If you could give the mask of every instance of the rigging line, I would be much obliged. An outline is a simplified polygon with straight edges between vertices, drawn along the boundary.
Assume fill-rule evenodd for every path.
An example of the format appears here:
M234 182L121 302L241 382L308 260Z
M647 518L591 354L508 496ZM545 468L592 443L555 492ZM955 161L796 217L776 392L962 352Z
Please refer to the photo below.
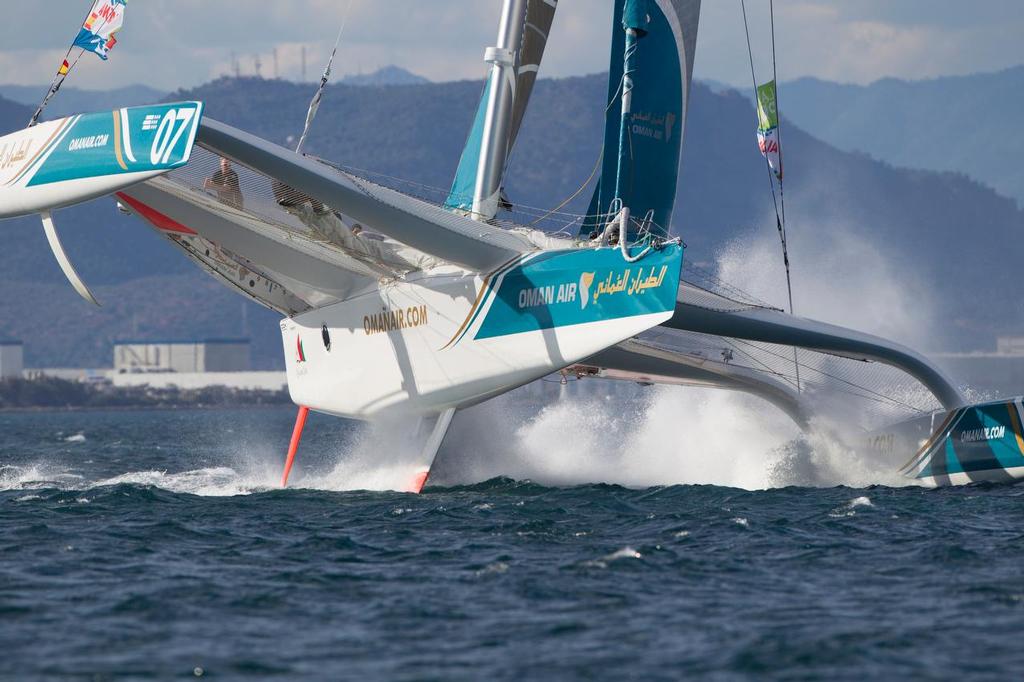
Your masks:
M33 115L28 125L29 128L33 127L38 124L41 115L50 102L56 95L69 75L78 63L85 50L81 49L74 62L70 64L66 73L61 74L59 71L52 80L46 95ZM68 60L75 46L73 44L68 50L62 61L62 64Z
M569 197L557 206L541 217L529 224L530 228L545 219L558 212L574 199L579 196L590 183L596 175L602 164L604 153L603 146L596 163L590 175L584 183ZM614 103L618 100L624 84L625 73L619 82L615 92L606 106L605 115L610 111ZM582 216L586 219L592 217L596 218L603 217L605 214L600 213L593 216L588 215Z
M767 154L764 154L765 162L777 223L777 228L782 246L790 315L794 314L790 265L788 254L788 246L785 228L784 203L781 216L779 200L776 196L774 176ZM759 99L757 89L757 82L754 67L748 20L745 5L745 0L740 0L753 87L755 108L759 108ZM773 78L776 88L776 112L778 116L777 95L777 81L774 30L773 0L769 0L771 13ZM797 391L800 392L799 369L798 357L794 349L794 362L797 380ZM781 177L779 183L779 193L784 197ZM781 147L781 135L779 135L780 157L780 169L782 164Z
M748 56L753 89L755 108L758 106L757 82L754 67L747 15L745 8L745 0L740 0L746 39L746 45L748 49ZM774 208L778 219L780 214L771 167L766 156L765 161Z
M603 158L603 150L601 151L590 175L576 191L557 206L535 220L529 224L529 228L534 226L558 212L568 204L579 196L590 184L596 175L601 165Z
M310 157L325 165L360 180L396 191L402 192L396 187L383 184L382 180L390 181L394 184L412 188L417 188L421 191L433 193L438 197L447 196L450 190L410 180L368 169L340 164L315 157ZM552 215L558 211L527 205L521 204L516 206L516 212L535 215L547 214ZM576 219L591 217L585 214L565 213L557 213L561 216ZM412 194L404 193L406 196L428 201Z
M772 59L773 81L776 85L776 101L777 131L779 150L779 161L780 169L784 169L783 151L781 127L781 108L779 107L776 46L774 18L774 0L769 0ZM784 188L783 178L779 178L779 191L781 211L781 223L785 262L787 273L787 285L789 292L790 313L793 314L792 288L790 282L788 251L788 240Z
M925 411L906 402L892 397L847 379L823 370L805 366L813 372L822 376L877 396L879 401L886 401L892 404L901 406L914 411L921 412ZM773 351L769 348L755 343L737 339L732 339L734 343L754 348L768 355L784 360L788 361L788 357ZM774 373L778 373L773 370L768 370Z
M28 126L30 128L36 125L45 108L60 89L66 79L77 64L85 51L83 47L73 64L69 66L68 72L62 75L59 72L51 81L50 87L41 103L31 119ZM91 3L83 18L81 27L89 20L92 10L92 5ZM74 40L63 58L64 62L68 59L75 47Z
M779 152L779 162L780 172L784 172L784 163L781 127L781 112L778 95L777 58L774 18L774 0L769 0L772 59L773 81L775 85L775 101L777 124L777 132ZM781 232L787 283L787 288L790 311L790 315L795 314L793 302L791 275L788 251L788 240L784 188L784 181L780 174L779 181L779 191L781 210ZM797 355L794 348L794 360L798 392L800 389L800 367Z
M781 127L781 117L780 108L778 105L778 90L776 50L774 15L774 0L769 0L771 37L772 59L773 79L776 84L776 110L778 119L778 123L777 127L778 131L780 167L784 169ZM783 231L783 236L786 237L786 216L783 183L781 178L779 182L781 208Z
M338 32L334 46L328 61L319 86L309 106L307 116L302 134L295 149L296 153L301 153L308 136L322 100L323 95L330 78L332 68L340 43L354 0L348 0L345 11L342 17L342 22Z
M928 411L895 400L881 394L870 395L850 390L845 390L841 388L830 387L831 390L892 408L893 404L904 407L911 411L926 415ZM779 371L771 369L761 370L755 367L748 367L741 364L737 365L708 357L705 362L717 365L726 366L739 366L752 371L761 372L775 376L792 385L791 377ZM853 383L844 382L856 389L870 392L870 390ZM736 348L741 355L752 358L750 354ZM709 347L708 350L717 350L721 347ZM832 375L823 374L828 378Z
M755 367L748 368L754 371L762 371L780 378L787 383L792 384L788 377L781 372L772 368L765 362L757 358L750 352L739 348L735 341L727 338L723 337L724 342L742 356L745 356L755 363L761 365L763 369L758 369Z

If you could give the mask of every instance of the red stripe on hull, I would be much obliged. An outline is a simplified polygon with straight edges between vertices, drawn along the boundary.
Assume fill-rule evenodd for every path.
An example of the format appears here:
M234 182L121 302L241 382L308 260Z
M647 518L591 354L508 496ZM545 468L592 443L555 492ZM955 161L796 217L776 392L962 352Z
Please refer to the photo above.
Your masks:
M157 228L163 231L191 235L197 235L198 233L126 194L119 192L116 195L120 200L129 206Z

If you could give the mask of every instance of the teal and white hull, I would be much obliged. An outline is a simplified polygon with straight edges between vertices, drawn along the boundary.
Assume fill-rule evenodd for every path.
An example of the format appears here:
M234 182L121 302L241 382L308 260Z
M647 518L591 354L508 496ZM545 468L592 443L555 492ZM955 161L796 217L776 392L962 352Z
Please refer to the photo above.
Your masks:
M674 312L684 247L669 242L635 263L625 262L618 248L583 249L535 252L516 258L488 274L476 275L449 269L388 284L363 295L284 320L281 324L291 396L296 403L334 415L365 419L388 414L432 414L472 405L571 365L666 321Z
M987 482L1013 482L1024 478L1024 408L1021 397L966 406L901 423L873 435L868 441L872 449L885 453L911 452L915 454L899 469L902 474L926 485L940 486Z

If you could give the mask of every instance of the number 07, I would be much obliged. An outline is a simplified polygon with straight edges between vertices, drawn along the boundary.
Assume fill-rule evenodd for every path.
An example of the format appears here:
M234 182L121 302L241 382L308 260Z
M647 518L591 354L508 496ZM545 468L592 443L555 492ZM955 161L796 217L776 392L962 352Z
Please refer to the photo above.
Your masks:
M164 165L168 163L172 153L187 130L195 114L195 110L188 108L168 110L157 129L152 148L150 160L153 165ZM176 131L175 124L180 124Z

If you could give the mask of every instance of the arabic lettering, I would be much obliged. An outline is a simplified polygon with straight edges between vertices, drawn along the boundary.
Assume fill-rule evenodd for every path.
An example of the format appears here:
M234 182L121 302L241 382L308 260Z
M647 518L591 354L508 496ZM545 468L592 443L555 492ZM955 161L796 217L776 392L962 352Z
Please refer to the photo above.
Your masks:
M631 277L633 269L628 268L619 273L609 272L606 278L598 283L597 289L593 296L594 304L603 296L608 296L624 292L629 296L645 294L648 289L656 289L661 287L668 269L666 265L662 265L659 272L658 266L652 266L646 277L644 276L645 268L639 268L635 275Z

